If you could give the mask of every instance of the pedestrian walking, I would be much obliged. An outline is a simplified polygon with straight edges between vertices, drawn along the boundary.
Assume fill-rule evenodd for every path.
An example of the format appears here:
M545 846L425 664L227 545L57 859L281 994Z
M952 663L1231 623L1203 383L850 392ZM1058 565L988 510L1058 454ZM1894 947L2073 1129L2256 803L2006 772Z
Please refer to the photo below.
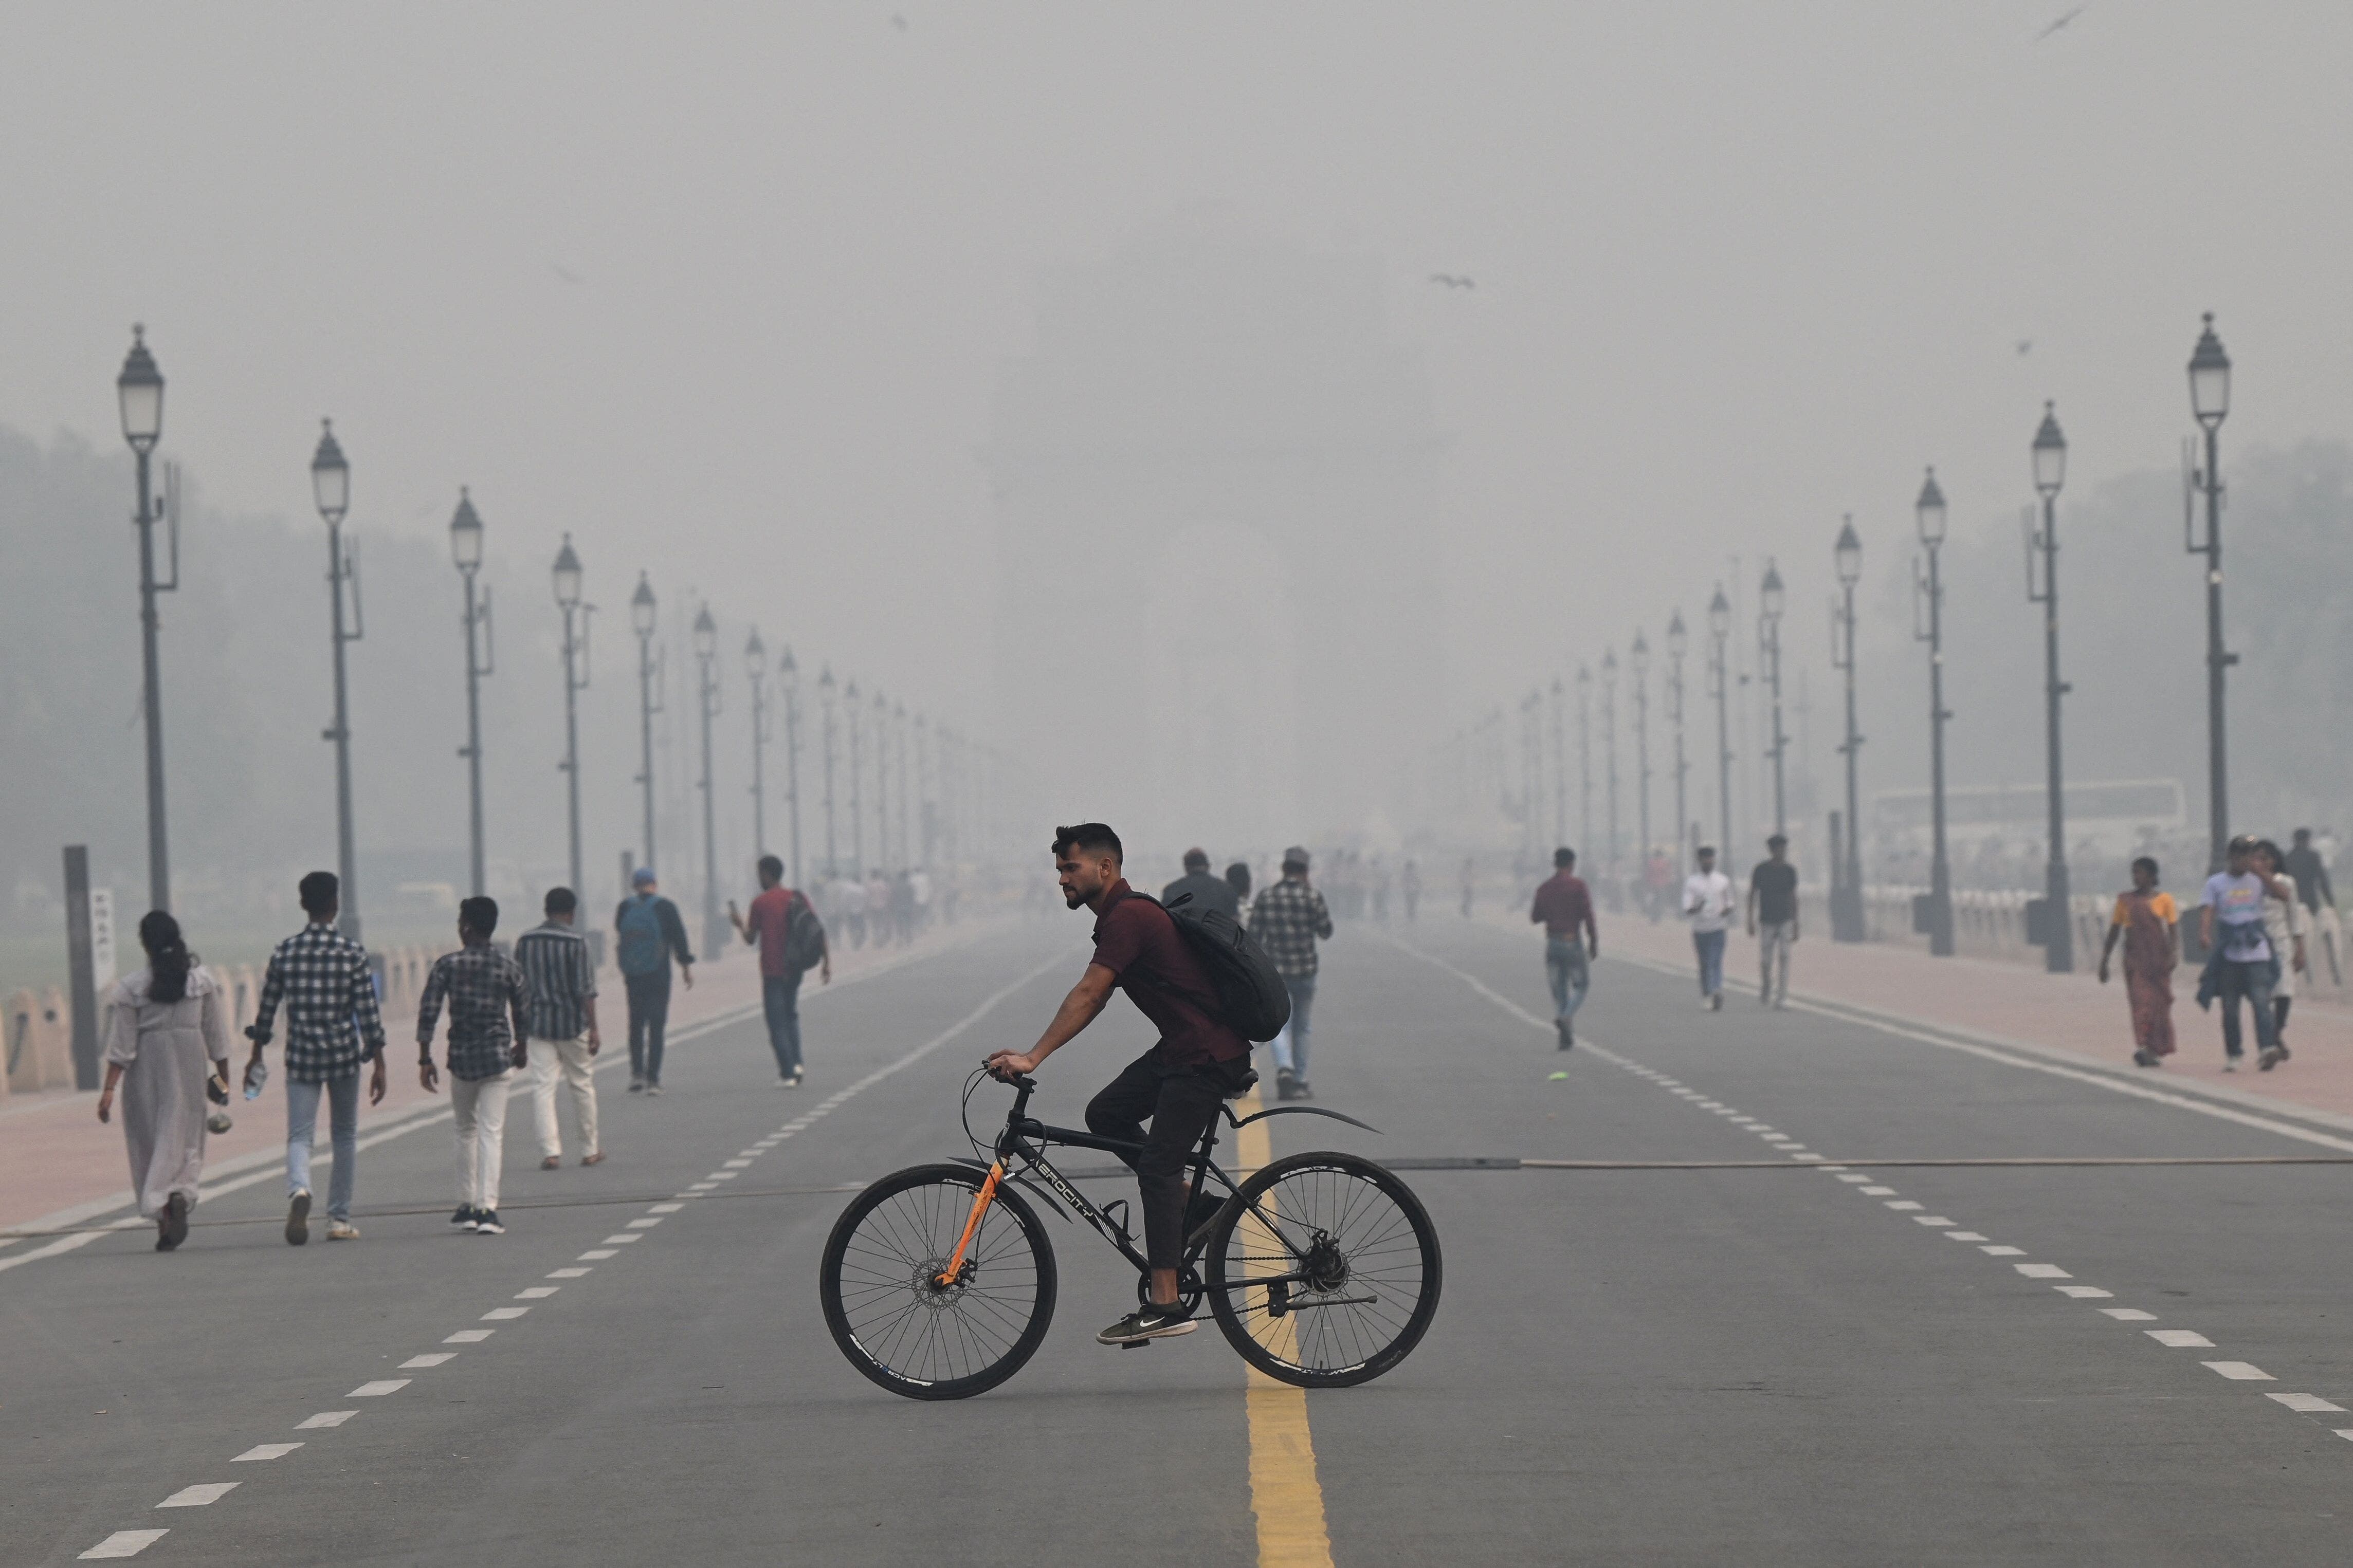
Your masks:
M1759 941L1760 1000L1766 1006L1786 1009L1790 952L1799 938L1798 874L1787 858L1788 839L1777 833L1767 840L1768 857L1754 866L1746 905L1746 928L1748 935ZM1778 985L1776 991L1777 959Z
M934 898L934 887L929 874L923 867L918 865L908 873L908 880L913 904L913 929L919 933L928 928Z
M806 896L784 886L785 866L780 858L766 854L757 861L756 874L763 891L753 900L747 918L730 901L726 911L739 936L746 944L756 943L762 976L764 1013L773 1052L784 1087L797 1088L805 1079L797 1005L798 988L808 967L820 967L822 984L830 984L830 961L825 927Z
M1415 922L1421 889L1421 879L1417 862L1411 858L1405 861L1400 873L1399 884L1407 923Z
M2231 839L2226 850L2226 868L2207 879L2200 914L2200 939L2210 956L2197 997L2201 1008L2220 998L2226 1071L2237 1071L2243 1053L2239 1005L2242 997L2251 1006L2259 1053L2266 1058L2278 1049L2275 1016L2271 1005L2275 955L2265 929L2263 906L2271 894L2267 881L2254 871L2255 839L2244 835Z
M1545 924L1546 933L1546 963L1547 978L1555 1003L1557 1049L1567 1050L1574 1047L1573 1019L1589 988L1589 958L1598 955L1598 932L1589 889L1575 873L1577 857L1573 849L1562 846L1554 852L1555 874L1535 890L1530 922Z
M1240 921L1240 894L1227 877L1215 876L1209 871L1210 858L1203 848L1189 848L1182 858L1183 875L1164 886L1159 899L1164 908L1175 905L1181 900L1190 900L1189 908L1197 913L1214 909Z
M341 885L334 872L314 871L303 877L297 890L308 921L304 930L279 943L269 963L254 1023L245 1031L253 1047L244 1075L249 1087L263 1076L263 1050L272 1037L274 1017L281 1001L287 1009L286 1069L288 1216L284 1235L290 1246L306 1245L312 1197L310 1177L316 1118L322 1096L330 1105L332 1164L328 1198L328 1240L356 1239L360 1234L350 1219L355 1180L359 1070L370 1061L369 1105L381 1104L387 1088L383 1027L375 986L364 947L336 931Z
M111 985L105 999L105 1077L96 1110L100 1123L109 1122L119 1086L121 1089L124 1135L138 1213L158 1224L157 1251L173 1251L186 1238L189 1215L197 1200L206 1142L208 1091L226 1100L230 1046L227 1003L216 979L186 947L178 923L168 912L154 910L142 919L138 931L148 966Z
M1702 846L1696 852L1697 869L1685 880L1682 906L1690 926L1697 960L1699 986L1704 1008L1722 1011L1723 963L1728 922L1735 905L1729 879L1715 869L1716 852L1713 847Z
M1331 913L1324 895L1309 883L1309 851L1296 845L1283 851L1281 879L1260 891L1252 906L1249 930L1282 975L1292 1004L1290 1022L1271 1044L1277 1065L1277 1093L1280 1100L1313 1098L1307 1070L1312 1011L1319 966L1317 942L1335 934Z
M1246 861L1237 860L1228 866L1224 873L1224 879L1231 892L1237 921L1246 925L1252 879L1250 868Z
M2268 1071L2292 1055L2285 1040L2285 1032L2300 974L2308 973L2308 920L2294 881L2282 871L2286 858L2274 841L2263 838L2257 843L2254 860L2255 872L2265 879L2270 895L2263 905L2266 936L2273 952L2274 982L2272 998L2277 1051L2271 1060L2259 1062L2259 1069Z
M692 989L692 953L680 913L672 901L659 895L657 877L650 867L639 867L632 876L633 894L616 910L617 962L624 979L627 1000L631 1076L628 1091L659 1095L673 960L686 989Z
M528 996L527 1078L543 1170L561 1168L562 1146L556 1092L559 1079L570 1089L584 1166L602 1163L593 1060L602 1047L596 1010L596 965L586 937L576 930L577 897L571 889L556 886L543 898L543 923L522 933L514 943L514 959L522 973Z
M864 889L866 924L874 944L879 947L890 946L892 935L891 913L891 884L880 868L871 868Z
M438 958L429 973L418 1005L419 1082L427 1093L438 1092L438 1075L431 1053L434 1033L445 999L448 1007L446 1056L456 1137L459 1200L450 1225L486 1236L505 1233L498 1213L505 1114L513 1071L527 1061L527 986L516 961L491 945L500 914L494 900L479 896L461 900L459 921L459 949Z
M2142 1068L2154 1068L2177 1049L2170 1015L2173 1002L2172 977L2179 955L2178 907L2169 894L2159 890L2159 863L2153 858L2143 856L2131 862L2132 888L2118 895L2098 966L2098 980L2105 984L2108 982L2111 958L2121 940L2124 949L2124 974L2135 1040L2134 1061Z
M2286 855L2284 868L2291 878L2330 964L2333 985L2341 990L2344 984L2341 963L2341 930L2327 861L2313 843L2313 832L2308 826L2294 829L2291 847Z

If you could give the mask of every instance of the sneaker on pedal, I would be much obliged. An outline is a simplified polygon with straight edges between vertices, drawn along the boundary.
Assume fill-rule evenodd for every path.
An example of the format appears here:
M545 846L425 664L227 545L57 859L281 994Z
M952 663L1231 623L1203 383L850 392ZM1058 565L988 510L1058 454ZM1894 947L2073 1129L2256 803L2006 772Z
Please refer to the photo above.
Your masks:
M1178 1305L1162 1306L1145 1305L1106 1328L1096 1336L1099 1343L1110 1346L1124 1346L1142 1343L1154 1339L1176 1336L1193 1332L1198 1326Z

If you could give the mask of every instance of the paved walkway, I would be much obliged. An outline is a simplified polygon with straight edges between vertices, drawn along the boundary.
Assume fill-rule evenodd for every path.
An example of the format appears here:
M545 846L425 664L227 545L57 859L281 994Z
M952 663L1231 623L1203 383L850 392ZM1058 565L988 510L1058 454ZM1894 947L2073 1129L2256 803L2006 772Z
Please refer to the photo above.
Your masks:
M2103 987L2091 971L2061 976L2010 962L1958 956L1938 960L1910 947L1886 943L1839 944L1810 926L1792 954L1792 997L1840 1005L2007 1043L2024 1045L2129 1071L2133 1042L2121 976ZM2164 1066L2141 1077L2353 1120L2353 1011L2328 991L2297 999L2286 1036L2294 1058L2271 1074L2253 1069L2252 1028L2247 1033L2249 1059L2237 1073L2224 1073L2218 1013L2201 1013L2193 1002L2198 972L2187 966L2176 973L2174 1020L2179 1049ZM1672 920L1652 924L1634 914L1602 915L1599 929L1603 953L1695 969L1687 930ZM1757 1006L1757 943L1736 928L1726 952L1727 1007ZM1541 967L1541 939L1530 930L1529 963Z
M133 1201L121 1124L100 1125L95 1117L96 1092L50 1090L0 1101L0 1227L31 1232L77 1224L127 1206ZM206 1140L206 1179L276 1163L282 1157L285 1133L282 1054L276 1043L267 1054L272 1077L259 1100L232 1100L233 1130ZM693 989L673 984L670 1032L759 1006L760 987L757 960L748 949L732 948L722 960L696 964ZM361 1105L359 1134L364 1140L372 1131L448 1105L447 1089L428 1095L419 1086L414 1064L414 1009L385 1016L390 1066L386 1098L380 1106ZM627 1058L627 1012L618 970L608 964L599 976L603 1061ZM836 954L836 980L868 973L902 957L901 949L871 947ZM520 1103L509 1113L509 1163L535 1150L529 1107ZM956 928L934 928L905 953L928 952L968 939L982 928L969 920ZM240 1036L234 1041L233 1065L239 1073L248 1047ZM323 1152L329 1136L322 1110L316 1145ZM805 995L818 984L814 973L805 983ZM0 1249L17 1244L0 1237Z

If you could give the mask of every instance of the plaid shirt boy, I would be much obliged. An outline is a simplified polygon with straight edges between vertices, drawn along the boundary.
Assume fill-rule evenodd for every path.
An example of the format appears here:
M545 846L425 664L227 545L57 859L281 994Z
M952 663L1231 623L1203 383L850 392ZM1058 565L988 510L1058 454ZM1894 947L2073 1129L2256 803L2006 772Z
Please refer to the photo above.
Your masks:
M1318 972L1317 938L1329 939L1335 931L1324 896L1303 879L1287 878L1261 890L1253 903L1248 930L1282 975L1293 978L1312 977Z
M421 1053L427 1058L444 997L450 1009L446 1065L453 1077L472 1081L495 1077L514 1067L514 1044L527 1037L528 988L522 971L512 959L485 942L444 954L434 964L419 1002L417 1038Z
M313 923L279 944L269 963L251 1037L259 1047L270 1041L277 1007L286 1005L288 1030L283 1059L290 1081L322 1084L354 1073L362 1063L379 1055L385 1044L375 990L364 949L330 926Z

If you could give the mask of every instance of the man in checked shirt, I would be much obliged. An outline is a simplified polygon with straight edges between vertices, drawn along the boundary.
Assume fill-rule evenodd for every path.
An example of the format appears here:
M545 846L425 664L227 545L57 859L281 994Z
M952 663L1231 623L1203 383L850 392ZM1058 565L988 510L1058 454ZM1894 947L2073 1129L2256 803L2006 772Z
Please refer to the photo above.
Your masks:
M254 1083L280 1001L287 1008L288 1034L284 1050L288 1117L287 1168L290 1206L284 1235L289 1245L305 1245L311 1202L309 1165L321 1098L330 1100L333 1163L329 1197L328 1240L357 1239L350 1216L355 1177L356 1126L360 1066L373 1059L369 1104L380 1103L387 1091L384 1037L375 988L364 948L336 930L341 886L335 874L322 870L305 875L298 889L309 921L303 931L280 943L269 963L255 1023L246 1031L253 1045L245 1080Z
M490 943L500 915L495 900L477 896L460 901L459 925L461 948L437 960L420 998L417 1026L420 1084L427 1092L438 1092L438 1075L431 1053L433 1037L445 997L449 1008L447 1056L457 1140L460 1200L450 1224L483 1236L505 1234L497 1212L506 1103L514 1068L525 1066L527 985L518 963Z

